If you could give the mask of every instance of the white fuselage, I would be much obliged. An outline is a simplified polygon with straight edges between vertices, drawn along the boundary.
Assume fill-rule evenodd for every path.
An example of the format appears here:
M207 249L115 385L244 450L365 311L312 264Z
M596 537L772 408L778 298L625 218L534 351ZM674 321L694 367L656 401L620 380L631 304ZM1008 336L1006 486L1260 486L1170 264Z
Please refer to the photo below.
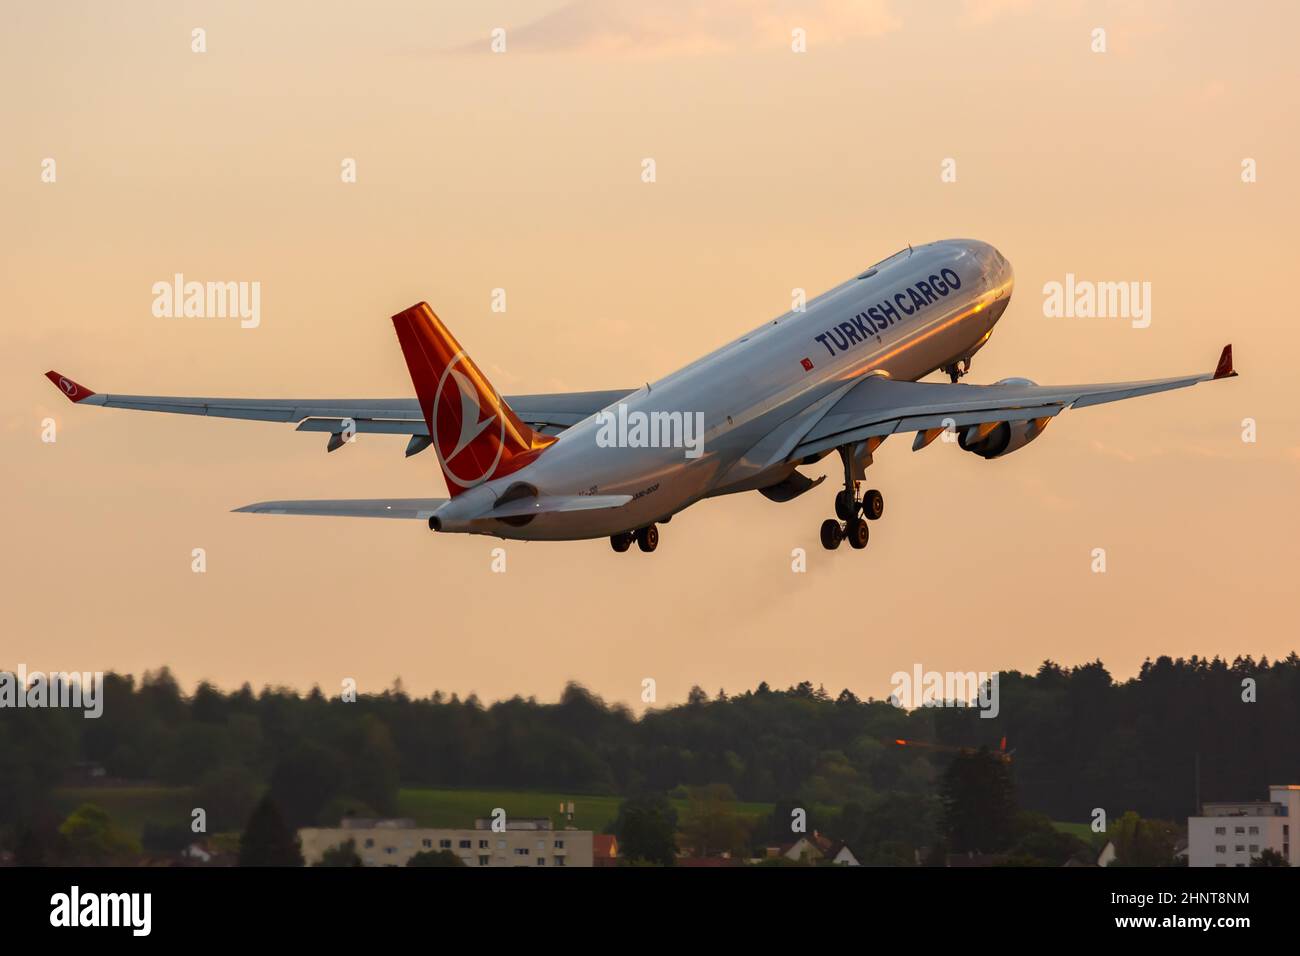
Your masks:
M612 447L602 437L600 416L593 416L564 431L533 463L509 475L478 486L456 497L437 512L452 530L460 517L478 513L519 481L533 485L541 495L633 495L633 500L618 508L539 515L520 527L496 522L489 533L506 538L549 540L592 538L629 531L667 518L703 498L763 487L782 481L799 463L787 457L799 439L841 395L870 373L910 382L971 356L984 344L1009 301L1013 285L1012 267L991 245L973 240L944 240L900 252L807 303L805 310L789 312L621 400L628 418L656 413L701 416L703 432L699 456L689 457L683 447Z

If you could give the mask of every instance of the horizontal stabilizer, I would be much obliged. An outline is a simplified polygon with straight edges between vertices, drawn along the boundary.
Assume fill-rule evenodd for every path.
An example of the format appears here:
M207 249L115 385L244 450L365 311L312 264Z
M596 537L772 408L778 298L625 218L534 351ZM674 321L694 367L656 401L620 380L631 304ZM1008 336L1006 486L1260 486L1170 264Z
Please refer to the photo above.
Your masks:
M357 499L268 501L251 504L234 510L238 512L262 514L358 517L377 518L398 518L426 520L449 499L442 498L408 498L404 499Z

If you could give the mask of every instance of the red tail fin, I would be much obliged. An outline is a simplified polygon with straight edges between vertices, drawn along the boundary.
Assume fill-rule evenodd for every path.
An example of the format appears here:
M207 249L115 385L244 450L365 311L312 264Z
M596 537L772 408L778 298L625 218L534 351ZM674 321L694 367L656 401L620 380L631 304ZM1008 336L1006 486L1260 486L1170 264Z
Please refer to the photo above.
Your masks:
M485 481L510 474L527 464L556 439L534 431L517 418L426 302L422 302L392 317L430 436L452 497Z

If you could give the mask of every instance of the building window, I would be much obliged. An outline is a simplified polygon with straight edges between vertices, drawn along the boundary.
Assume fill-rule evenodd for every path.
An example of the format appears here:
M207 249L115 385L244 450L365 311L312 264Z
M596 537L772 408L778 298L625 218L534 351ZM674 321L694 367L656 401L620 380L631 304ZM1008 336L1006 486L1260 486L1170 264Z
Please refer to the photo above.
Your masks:
M467 849L472 847L472 841L468 839L464 839L459 841L459 848Z
M452 841L449 839L441 839L439 842L440 849L450 849L452 845Z
M1250 826L1249 829L1249 835L1259 835L1259 826Z
M529 855L530 852L528 848L516 848L514 851L515 855L525 856Z
M507 845L507 841L504 839L499 839L497 842L497 849L506 849Z
M547 859L543 856L539 856L535 859L538 866L544 866Z
M1235 845L1235 852L1241 852L1245 851L1245 845Z
M563 849L565 846L564 840L555 840L554 846L559 849Z
M375 843L373 838L367 838L364 843L364 848L374 848Z
M432 838L424 838L422 841L422 846L426 849L432 849Z
M1251 844L1249 848L1251 853L1257 853L1259 850L1259 844Z
M1216 853L1226 853L1226 845L1216 845Z
M545 840L537 840L537 849L545 849Z
M478 847L481 849L485 849L489 848L489 840L480 839L478 842Z
M1234 828L1234 834L1243 834L1245 831L1244 827L1239 826Z
M489 865L490 857L489 855L478 855L478 865L483 866Z
M1216 827L1214 831L1216 835L1226 835L1226 827Z
M556 866L566 866L566 861L564 856L556 856L554 859Z
M393 855L397 852L397 848L392 846L384 848L384 852L388 855Z

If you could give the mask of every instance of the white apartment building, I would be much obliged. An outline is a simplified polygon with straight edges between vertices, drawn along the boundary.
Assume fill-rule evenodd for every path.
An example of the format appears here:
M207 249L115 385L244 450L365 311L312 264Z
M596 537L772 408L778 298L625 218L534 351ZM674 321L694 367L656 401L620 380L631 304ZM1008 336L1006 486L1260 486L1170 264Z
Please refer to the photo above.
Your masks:
M1202 805L1201 816L1188 817L1188 866L1246 867L1267 848L1281 854L1291 866L1300 866L1300 845L1296 840L1295 826L1300 825L1300 785L1275 785L1269 787L1269 800L1265 802L1209 803Z
M593 867L593 832L573 829L555 830L547 818L506 818L504 830L492 830L492 819L477 819L472 829L420 828L410 819L347 818L337 828L305 828L298 831L306 864L310 866L321 860L325 851L352 840L364 866L403 866L418 852L446 850L458 855L467 867Z

